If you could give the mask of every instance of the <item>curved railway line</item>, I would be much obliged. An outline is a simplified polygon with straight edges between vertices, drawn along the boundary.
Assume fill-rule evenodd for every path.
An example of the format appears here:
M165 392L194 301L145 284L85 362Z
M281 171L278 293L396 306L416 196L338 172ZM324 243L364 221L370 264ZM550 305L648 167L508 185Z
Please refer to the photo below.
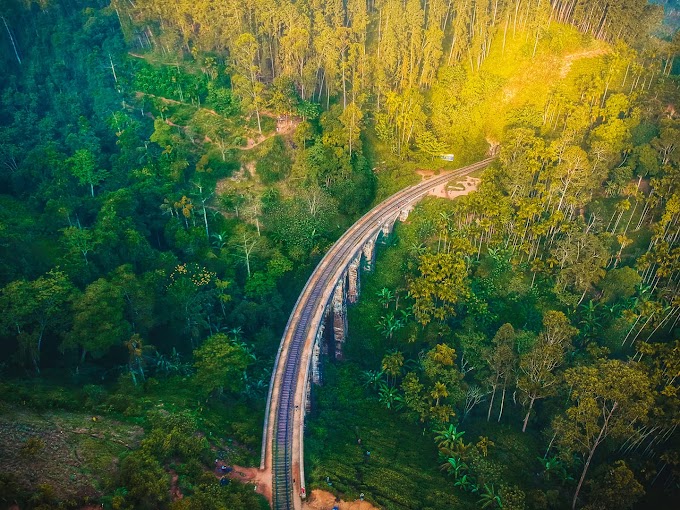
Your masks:
M303 456L304 411L312 348L316 334L337 283L353 258L361 251L365 243L380 230L383 224L399 215L402 210L421 199L434 187L488 166L493 157L468 166L436 176L396 193L369 211L347 230L322 259L308 280L299 297L287 324L276 358L269 389L263 434L261 462L260 469L271 471L273 509L300 509L300 498L295 489L305 490ZM299 383L304 377L304 384Z

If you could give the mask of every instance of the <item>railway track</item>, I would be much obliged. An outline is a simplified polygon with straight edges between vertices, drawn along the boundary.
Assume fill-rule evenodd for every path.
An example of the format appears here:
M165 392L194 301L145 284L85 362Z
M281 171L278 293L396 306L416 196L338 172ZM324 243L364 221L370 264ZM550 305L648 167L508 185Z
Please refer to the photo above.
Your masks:
M308 280L291 314L278 351L269 389L263 434L261 464L260 469L270 468L272 476L272 505L275 510L292 510L297 507L293 481L295 414L299 409L298 434L302 437L304 426L305 384L300 387L301 369L305 369L305 382L311 356L310 350L325 308L331 298L333 289L352 259L357 255L367 241L381 228L382 224L398 215L402 209L420 200L432 188L487 166L494 158L490 158L468 166L434 177L396 193L366 213L331 247ZM300 486L304 488L304 472L300 466ZM302 467L302 443L300 438L299 449L299 462Z

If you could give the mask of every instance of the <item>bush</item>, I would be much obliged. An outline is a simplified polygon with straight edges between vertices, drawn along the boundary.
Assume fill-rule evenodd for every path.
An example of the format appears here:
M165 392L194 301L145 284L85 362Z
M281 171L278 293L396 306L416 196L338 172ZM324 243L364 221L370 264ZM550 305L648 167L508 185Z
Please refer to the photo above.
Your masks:
M256 164L256 171L263 184L269 185L279 181L285 178L289 175L292 165L291 160L287 152L285 144L283 140L280 136L274 136L268 148L263 150Z
M15 475L11 473L0 473L0 501L3 505L1 506L8 506L22 499L23 493Z
M35 436L28 438L20 448L20 455L23 457L34 457L40 453L45 447L45 442L39 437Z
M118 485L125 490L120 490L114 498L121 509L155 510L168 503L169 497L169 478L158 461L143 449L133 452L122 460Z
M210 479L206 478L205 482L200 484L195 493L191 496L178 501L171 505L171 510L220 510L226 508L230 510L248 510L267 509L269 507L266 501L252 490L252 486L236 482L233 482L225 486L221 486L210 474Z
M85 407L90 409L94 409L106 402L108 395L107 391L101 386L97 385L89 384L84 386L83 391L85 395Z
M188 412L169 413L162 411L156 411L149 414L149 421L152 427L151 431L142 442L142 449L150 453L162 461L177 456L184 459L199 458L208 447L206 439L197 435L197 426L195 418Z

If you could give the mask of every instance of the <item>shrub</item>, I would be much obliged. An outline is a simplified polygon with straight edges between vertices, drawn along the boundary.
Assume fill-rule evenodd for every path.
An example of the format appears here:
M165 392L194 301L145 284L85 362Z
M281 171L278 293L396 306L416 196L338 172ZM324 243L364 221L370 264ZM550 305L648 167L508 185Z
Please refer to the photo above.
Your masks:
M45 447L45 443L42 438L34 436L29 438L28 438L20 448L20 455L23 457L34 457L40 453Z

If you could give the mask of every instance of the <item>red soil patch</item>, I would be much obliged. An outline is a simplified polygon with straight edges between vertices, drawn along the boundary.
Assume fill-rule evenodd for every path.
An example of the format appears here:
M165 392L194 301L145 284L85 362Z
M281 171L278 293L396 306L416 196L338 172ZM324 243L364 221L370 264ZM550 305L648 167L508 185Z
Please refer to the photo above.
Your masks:
M331 510L335 505L341 510L380 510L367 501L356 500L352 501L337 500L336 496L326 491L320 490L313 490L309 499L302 504L303 510Z
M226 464L220 461L216 465L214 472L218 478L225 476L231 479L237 480L243 483L252 483L255 487L255 491L262 495L271 503L272 499L271 484L270 475L266 472L253 467L244 467L236 465L231 465L232 471L224 475L221 470L221 466Z

